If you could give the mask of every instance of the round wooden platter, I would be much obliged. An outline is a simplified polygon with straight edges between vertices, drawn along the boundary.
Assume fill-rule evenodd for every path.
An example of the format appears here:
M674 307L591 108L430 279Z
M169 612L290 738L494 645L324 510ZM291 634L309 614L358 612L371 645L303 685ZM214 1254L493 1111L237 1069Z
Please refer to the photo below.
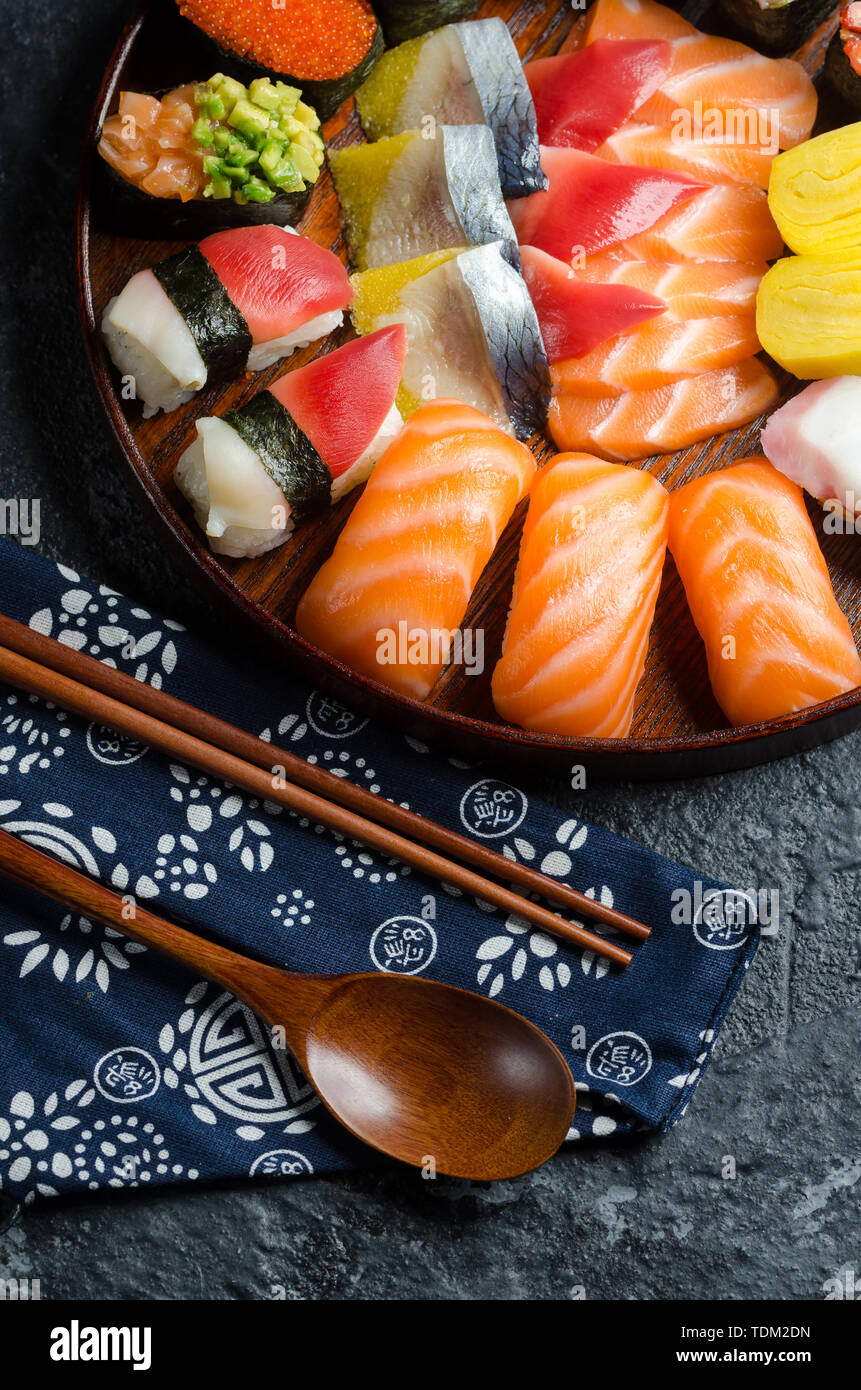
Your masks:
M153 0L131 19L114 52L94 109L83 168L78 211L78 272L82 321L99 396L123 460L146 501L166 544L184 560L218 606L288 667L302 671L331 696L453 754L566 773L583 766L590 775L617 779L679 777L730 770L794 753L841 735L861 724L861 689L786 718L743 728L729 729L709 686L703 645L692 623L678 576L669 556L630 738L615 740L576 740L534 735L499 722L490 700L490 678L502 640L524 507L515 515L478 586L464 623L485 629L485 675L471 677L455 666L445 671L428 702L418 704L356 674L303 641L292 626L298 599L329 553L358 493L299 527L284 546L257 560L235 561L213 556L171 479L177 460L194 437L195 420L242 404L277 376L351 336L349 328L257 376L206 389L184 409L144 421L139 404L120 399L118 379L105 355L98 326L106 305L135 271L159 261L182 244L117 238L101 225L91 198L92 180L99 175L95 147L102 121L116 106L121 89L154 91L206 76L181 37L171 0ZM507 21L523 58L545 56L576 43L577 12L567 3L507 2L481 5L478 15L498 14ZM759 450L759 422L681 452L642 463L670 488ZM861 548L855 536L823 535L820 512L812 511L839 602L861 639ZM328 172L324 172L298 230L347 259L338 206ZM338 148L362 138L351 101L324 128L328 146ZM819 28L796 53L814 75L820 70L836 17ZM701 5L695 8L695 19L711 32L729 32L721 20ZM540 460L553 454L548 438L533 441ZM820 124L840 124L849 117L821 113ZM798 387L786 379L784 396Z

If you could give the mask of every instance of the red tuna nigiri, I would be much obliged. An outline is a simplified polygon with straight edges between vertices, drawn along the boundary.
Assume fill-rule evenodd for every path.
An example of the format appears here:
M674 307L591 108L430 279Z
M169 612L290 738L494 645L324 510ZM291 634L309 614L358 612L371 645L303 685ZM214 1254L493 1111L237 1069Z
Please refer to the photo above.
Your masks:
M670 70L672 53L670 46L661 40L601 40L580 51L536 60L525 65L524 70L535 104L540 142L545 145L564 146L592 152L620 127L624 121L656 91Z
M306 323L311 308L315 318L345 309L352 301L353 291L345 268L333 253L305 237L288 231L281 227L269 224L225 230L206 238L198 245L232 301L244 318L255 344L280 339Z
M836 602L827 569L799 488L761 458L752 458L697 479L671 494L669 542L696 626L705 642L711 683L718 702L732 725L747 725L789 714L846 692L861 684L861 664L848 622Z
M666 306L663 300L648 292L623 284L589 283L578 278L568 265L532 246L521 246L522 273L535 306L548 359L553 362L579 356L616 334L665 312Z
M541 147L542 166L549 179L549 189L509 202L508 207L520 243L529 243L565 262L593 253L644 232L668 212L708 188L686 174L611 163L578 150Z
M403 423L395 405L407 348L406 330L402 324L395 324L353 341L284 376L269 388L310 440L333 476L332 497L333 501L366 478L384 445L391 441Z

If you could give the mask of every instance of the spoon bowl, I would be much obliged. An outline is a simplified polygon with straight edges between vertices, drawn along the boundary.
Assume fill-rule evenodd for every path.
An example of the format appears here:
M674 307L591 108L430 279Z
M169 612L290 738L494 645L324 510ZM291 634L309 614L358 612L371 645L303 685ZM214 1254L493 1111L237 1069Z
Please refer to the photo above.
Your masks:
M405 1162L451 1176L493 1180L517 1176L540 1165L556 1151L571 1125L576 1095L571 1074L559 1051L545 1035L525 1019L500 1004L447 985L415 977L367 974L341 978L311 1021L305 1041L306 1070L311 1083L329 1109L357 1138Z
M451 986L413 976L382 973L326 976L292 973L245 956L199 936L138 906L129 920L124 899L110 889L0 829L0 874L104 923L228 989L281 1034L326 1107L352 1134L385 1154L436 1173L481 1180L508 1179L536 1168L552 1155L566 1136L575 1108L575 1085L560 1051L536 1026L498 1003Z

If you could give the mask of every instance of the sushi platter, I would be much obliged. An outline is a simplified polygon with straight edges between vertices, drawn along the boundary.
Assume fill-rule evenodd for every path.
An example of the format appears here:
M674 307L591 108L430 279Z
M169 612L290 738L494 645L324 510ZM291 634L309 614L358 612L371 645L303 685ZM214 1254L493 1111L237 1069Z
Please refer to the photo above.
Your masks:
M650 0L599 0L602 38L592 12L556 0L436 5L339 1L341 68L312 24L279 49L280 6L210 0L150 0L123 30L95 103L83 165L77 218L80 312L100 402L122 460L168 549L187 566L226 620L337 701L461 757L613 778L666 778L730 770L807 749L861 726L861 544L854 524L828 528L820 504L838 484L833 470L820 490L792 465L793 442L825 408L858 408L856 353L817 386L808 411L794 406L760 438L762 426L811 374L841 326L786 325L782 281L832 273L812 256L779 257L828 237L820 225L787 233L765 203L773 155L747 145L672 144L668 72L679 48L740 39L757 49L744 91L765 72L796 83L782 100L787 218L809 216L793 202L794 159L861 112L861 41L854 71L852 19L822 0L796 0L765 11L753 0L655 7ZM772 573L790 554L807 568L790 625L831 667L775 713L727 636L731 581L720 572L703 581L701 554L744 509L773 551ZM417 655L399 679L359 655L362 588L375 626L375 585L419 593L433 546L440 574L468 576L466 609L438 604L442 626L481 636L481 662ZM589 574L575 576L540 549L550 514L570 528L594 526L592 567L607 574L583 644L554 649L559 593L585 612L594 599ZM537 697L555 708L571 686L587 713L604 681L618 702L588 733L529 713ZM567 129L562 80L595 95L588 119ZM448 526L411 472L431 470L452 510ZM858 203L846 138L820 156L846 163L846 199ZM598 209L625 196L628 220L609 235ZM395 566L384 537L389 524L415 537ZM291 284L290 305L273 305L270 266ZM765 651L767 596L748 626ZM579 267L563 205L578 208ZM257 65L239 53L257 20ZM468 522L477 482L484 488L480 526ZM522 658L538 644L545 656L526 680ZM393 670L405 661L392 608ZM828 91L819 79L827 54L837 74ZM609 96L606 65L612 45L617 79ZM701 364L700 374L677 369L680 355ZM676 253L684 240L720 250ZM857 81L855 116L841 101ZM861 243L848 274L861 276ZM588 689L582 669L600 661ZM188 159L192 138L207 152Z

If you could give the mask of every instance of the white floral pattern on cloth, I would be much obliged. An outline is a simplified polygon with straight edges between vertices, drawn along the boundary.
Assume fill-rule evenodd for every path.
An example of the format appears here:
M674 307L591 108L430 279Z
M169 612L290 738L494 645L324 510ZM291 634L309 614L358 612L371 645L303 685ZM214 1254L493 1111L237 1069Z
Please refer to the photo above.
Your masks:
M114 929L92 922L85 916L58 910L57 922L44 931L31 927L7 933L0 940L4 947L23 952L19 967L19 978L23 978L45 963L59 983L69 980L78 984L92 977L102 993L107 993L113 972L128 970L135 956L144 952L145 947L124 937ZM40 809L46 819L19 818L20 801L0 801L0 829L19 838L89 876L106 882L122 895L130 889L130 872L119 855L117 842L112 832L104 827L90 826L83 836L74 833L63 823L73 818L74 812L62 803L44 803ZM142 884L138 879L134 892L140 892Z
M277 804L250 797L179 764L171 764L170 774L174 784L170 790L171 799L184 807L186 820L190 831L203 840L214 840L222 833L228 853L237 855L244 869L250 873L267 871L275 861L271 828L262 817L279 817L283 812Z
M187 1098L193 1116L205 1126L216 1127L226 1117L234 1133L243 1141L254 1142L266 1137L268 1126L280 1126L280 1132L292 1135L308 1133L317 1122L306 1114L320 1105L318 1098L281 1041L270 1036L250 1009L232 996L202 981L187 992L184 1008L175 1024L166 1022L159 1035L159 1047L165 1059L163 1077L164 1085Z
M342 740L361 730L368 721L358 719L343 705L314 691L308 700L304 720L294 713L284 716L274 728L267 726L258 734L263 741L274 743L274 737L300 743L308 733L310 726L318 732L329 725L335 730L333 737ZM335 852L339 869L374 887L409 877L412 871L410 866L370 851L358 841L348 841L343 835L301 817L297 823L301 829L312 828L317 835L327 835L336 845ZM318 755L314 753L307 755L307 762L313 766L318 765L336 777L351 780L376 795L383 793L377 772L366 757L343 748L331 748ZM400 801L403 809L410 809L408 801Z
M125 669L137 679L161 689L165 674L172 674L177 664L178 654L173 635L185 631L179 623L165 619L155 619L145 608L128 605L121 595L104 585L90 585L73 570L58 565L58 570L69 585L56 606L43 608L32 614L28 626L76 650L83 651L108 665Z
M29 1091L17 1091L0 1114L0 1189L9 1188L22 1193L26 1205L38 1196L57 1196L56 1181L66 1188L71 1180L94 1190L101 1186L134 1187L160 1180L195 1181L199 1171L174 1161L156 1123L139 1115L115 1112L107 1118L90 1118L88 1109L96 1097L96 1088L83 1078L76 1079L60 1091L53 1091L39 1103Z
M67 713L35 696L11 692L2 703L0 718L0 776L9 774L10 767L15 767L20 774L25 775L35 768L46 770L50 768L54 759L61 758L65 752L65 742L71 735Z

